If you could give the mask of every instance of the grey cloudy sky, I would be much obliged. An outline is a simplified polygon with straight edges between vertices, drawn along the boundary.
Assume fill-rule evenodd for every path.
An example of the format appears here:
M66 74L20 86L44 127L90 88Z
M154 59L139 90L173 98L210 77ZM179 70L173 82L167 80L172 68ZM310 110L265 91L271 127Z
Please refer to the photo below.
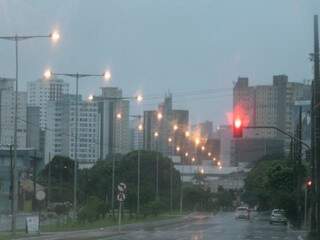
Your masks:
M113 77L111 85L123 88L125 95L134 95L138 89L146 95L162 96L169 90L173 93L176 107L189 109L192 121L198 121L208 119L220 124L226 121L225 113L231 110L232 94L231 89L238 76L248 76L252 84L262 84L271 83L273 74L287 73L291 81L301 81L312 77L312 67L307 58L313 47L313 14L320 14L320 0L130 0L22 0L0 0L0 35L15 34L35 34L48 33L55 28L60 30L62 37L60 43L55 46L43 39L26 41L20 44L21 89L25 89L26 82L39 78L47 66L58 72L82 72L99 73L108 67L112 68ZM14 75L14 46L11 42L0 41L0 76L10 77ZM81 93L86 96L90 93L99 93L99 88L104 83L99 79L89 79L81 83ZM144 108L151 108L155 106L155 100L146 100ZM133 106L133 111L142 110Z

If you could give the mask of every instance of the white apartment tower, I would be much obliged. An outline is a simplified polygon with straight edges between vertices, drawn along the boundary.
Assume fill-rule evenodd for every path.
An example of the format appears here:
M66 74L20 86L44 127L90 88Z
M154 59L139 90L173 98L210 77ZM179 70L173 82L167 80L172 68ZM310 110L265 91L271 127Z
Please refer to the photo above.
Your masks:
M69 88L69 84L64 82L63 80L57 78L53 78L49 79L42 78L35 81L29 82L27 84L28 101L28 106L33 106L40 107L40 125L43 130L46 126L47 116L46 118L47 112L47 105L48 101L53 101L60 100L64 94L68 94Z
M45 151L46 161L49 159L49 153L51 156L58 155L67 156L74 160L75 156L75 147L76 149L75 141L76 119L76 96L72 95L65 95L61 101L49 101L48 104L47 120L46 143ZM94 102L83 101L79 98L78 113L78 134L77 157L80 167L88 167L93 165L99 158L99 126L98 107L96 103Z
M14 124L15 102L15 92L14 87L15 83L15 79L0 78L0 145L9 145L14 143ZM27 96L26 92L18 92L18 113L17 117L18 119L17 124L18 122L17 129L17 148L26 148L26 137L27 127L26 122L27 118L26 114L27 106L26 99L27 101Z

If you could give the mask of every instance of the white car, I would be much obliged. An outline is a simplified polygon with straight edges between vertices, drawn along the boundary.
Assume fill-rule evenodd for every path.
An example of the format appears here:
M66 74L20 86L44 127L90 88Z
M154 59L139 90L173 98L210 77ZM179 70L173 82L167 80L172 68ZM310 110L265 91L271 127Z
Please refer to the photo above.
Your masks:
M282 224L287 225L288 220L287 219L285 215L285 211L282 209L273 209L270 217L270 224L277 223L278 223Z
M236 210L235 214L235 218L238 219L244 219L249 220L250 218L250 213L248 207L238 207Z

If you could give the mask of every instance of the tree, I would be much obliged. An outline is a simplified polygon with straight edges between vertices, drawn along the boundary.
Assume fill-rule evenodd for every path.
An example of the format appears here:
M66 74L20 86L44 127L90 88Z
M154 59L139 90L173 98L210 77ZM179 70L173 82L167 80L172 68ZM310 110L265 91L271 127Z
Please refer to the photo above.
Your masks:
M274 160L266 159L258 162L250 172L245 180L245 191L242 195L242 200L252 205L258 205L260 209L266 210L274 208L278 208L285 209L288 214L288 217L292 220L297 220L297 208L296 199L297 193L296 170L294 164L285 159ZM305 168L301 166L299 169L301 176L305 176Z
M95 196L90 196L92 197L89 197L87 202L80 208L78 218L81 223L90 222L96 221L97 220L101 218L104 218L109 209L109 206L102 200Z
M74 161L67 157L57 155L45 166L43 170L39 172L38 181L43 185L49 187L48 184L49 172L51 172L50 177L51 181L50 202L64 202L68 201L72 202L73 196L73 187L74 165ZM48 170L50 166L50 171Z

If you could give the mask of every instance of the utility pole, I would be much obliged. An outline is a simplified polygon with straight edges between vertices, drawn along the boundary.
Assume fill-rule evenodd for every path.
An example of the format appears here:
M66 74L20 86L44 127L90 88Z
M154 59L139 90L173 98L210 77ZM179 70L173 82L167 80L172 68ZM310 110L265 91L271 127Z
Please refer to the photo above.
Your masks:
M311 232L319 237L320 230L319 232L319 220L320 216L319 201L319 190L320 176L319 172L320 168L320 110L319 106L320 102L320 80L319 49L319 38L318 21L318 17L316 14L314 17L314 53L313 57L314 63L314 78L312 86L312 104L311 108L312 114L311 122L313 135L311 141L312 139L312 150L313 172L313 180L314 184L313 193L314 202L312 212L314 212L314 216L312 218L311 228Z
M51 191L51 154L49 151L49 156L48 171L48 183L47 198L47 203L48 207L50 205Z
M15 230L14 220L13 222L14 209L13 188L14 177L13 170L13 146L12 144L8 147L10 147L10 192L11 208L11 214L12 218L11 225L11 230L13 234Z
M300 226L302 221L301 222L302 213L301 194L302 179L301 178L301 169L302 165L301 161L302 155L302 147L301 142L295 141L294 142L294 155L296 174L296 188L297 196L296 194L297 199L296 199L298 211L298 226ZM296 131L296 136L298 139L302 139L302 108L300 105L299 110L299 116L298 123Z

